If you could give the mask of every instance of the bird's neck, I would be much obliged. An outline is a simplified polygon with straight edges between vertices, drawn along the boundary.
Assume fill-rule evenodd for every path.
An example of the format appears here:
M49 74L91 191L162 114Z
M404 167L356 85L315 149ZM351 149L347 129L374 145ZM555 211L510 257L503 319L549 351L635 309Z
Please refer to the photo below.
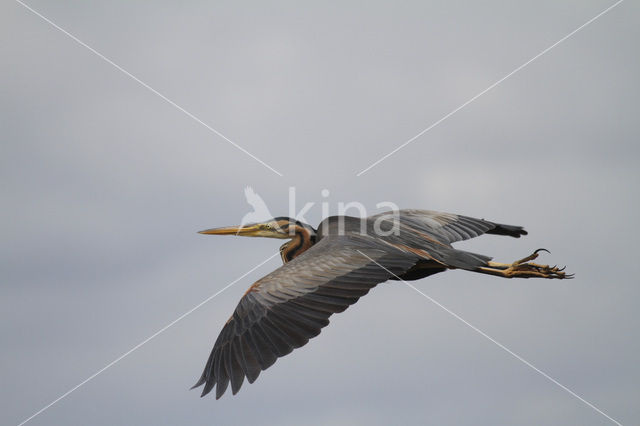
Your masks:
M295 234L292 239L280 247L280 252L283 263L286 263L298 256L311 247L316 241L316 234L314 231L302 226L296 225L295 228Z

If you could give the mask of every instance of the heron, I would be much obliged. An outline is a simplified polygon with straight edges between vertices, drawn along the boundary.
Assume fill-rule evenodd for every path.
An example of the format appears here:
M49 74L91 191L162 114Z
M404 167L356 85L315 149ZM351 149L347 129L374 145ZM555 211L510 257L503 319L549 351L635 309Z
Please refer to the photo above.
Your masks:
M508 278L568 279L574 276L564 272L564 268L533 263L543 249L538 249L528 256L510 263L493 262L491 257L453 248L453 243L486 234L519 237L527 234L523 227L503 224L456 214L411 209L383 213L363 218L347 216L332 216L323 220L317 228L288 217L277 217L265 222L202 230L201 235L231 235L288 239L279 249L283 265L256 282L246 291L215 341L201 377L191 389L205 385L200 396L205 396L215 387L216 400L224 394L230 384L234 395L240 390L245 378L252 383L279 358L304 345L328 325L331 314L342 312L377 285L389 280L412 281L452 269L456 269Z

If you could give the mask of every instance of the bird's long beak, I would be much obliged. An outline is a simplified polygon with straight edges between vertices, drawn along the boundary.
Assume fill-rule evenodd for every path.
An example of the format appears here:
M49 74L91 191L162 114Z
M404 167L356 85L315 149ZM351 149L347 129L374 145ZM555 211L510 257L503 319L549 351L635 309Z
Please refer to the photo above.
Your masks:
M215 235L231 235L250 236L254 236L260 232L261 228L259 224L254 225L225 227L215 228L199 231L200 234Z

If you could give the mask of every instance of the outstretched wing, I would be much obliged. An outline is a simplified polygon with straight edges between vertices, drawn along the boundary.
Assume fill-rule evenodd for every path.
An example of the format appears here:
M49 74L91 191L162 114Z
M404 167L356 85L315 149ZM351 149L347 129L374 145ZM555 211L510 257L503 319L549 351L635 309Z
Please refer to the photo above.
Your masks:
M401 275L417 262L419 257L411 253L404 253L387 245L376 242L373 238L348 234L341 236L333 235L323 238L310 249L253 284L241 299L233 314L224 327L216 341L202 375L194 387L204 385L202 396L206 395L216 385L216 398L221 398L230 381L233 394L237 393L246 377L250 383L256 380L261 371L271 366L277 359L306 344L309 339L319 334L321 329L329 324L328 318L334 313L342 312L376 285L387 280L394 274Z
M398 212L401 226L406 226L414 230L426 233L443 243L448 244L476 237L485 233L489 234L506 235L518 238L522 235L527 235L527 233L521 226L505 225L461 215L425 210L405 209ZM380 214L369 217L369 220L375 220L382 217L388 217L393 220L393 212L385 212Z

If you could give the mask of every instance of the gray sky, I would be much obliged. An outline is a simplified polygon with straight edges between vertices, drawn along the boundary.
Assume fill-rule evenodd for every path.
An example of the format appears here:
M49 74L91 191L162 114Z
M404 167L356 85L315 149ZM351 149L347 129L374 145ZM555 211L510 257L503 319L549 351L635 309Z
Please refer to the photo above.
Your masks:
M630 0L623 3L360 177L357 173L613 4L606 1L323 3L301 5L297 2L139 2L29 1L29 5L279 171L276 175L20 5L9 0L0 3L0 127L1 131L0 356L0 424L17 424L277 251L280 241L205 237L195 231L209 227L236 224L248 210L242 190L251 184L276 216L288 214L288 186L297 187L298 203L328 201L334 214L339 201L360 201L374 214L377 201L393 201L401 207L441 210L525 226L531 235L519 240L486 235L457 246L509 262L543 246L553 251L541 260L566 265L577 277L572 281L506 280L458 271L439 274L413 284L626 426L640 421L640 375L638 253L634 225L639 205L639 6ZM279 361L235 396L199 399L199 391L187 391L200 374L216 336L246 288L280 263L274 259L31 421L31 425L70 424L304 424L599 425L614 424L400 282L384 283L344 313L306 346ZM315 226L323 217L318 203L306 217Z

